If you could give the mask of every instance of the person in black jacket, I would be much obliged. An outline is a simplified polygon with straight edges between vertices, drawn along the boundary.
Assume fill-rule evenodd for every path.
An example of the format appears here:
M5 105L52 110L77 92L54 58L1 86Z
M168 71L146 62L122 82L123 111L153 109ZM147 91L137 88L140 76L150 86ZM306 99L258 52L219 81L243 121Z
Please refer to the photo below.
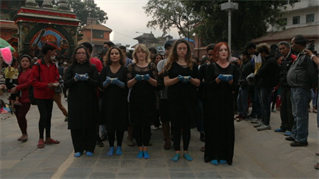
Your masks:
M279 45L279 50L283 58L281 62L280 78L281 90L281 104L280 115L282 123L281 124L280 128L276 129L275 128L275 132L285 132L285 136L290 136L292 127L294 121L292 113L292 106L290 97L291 93L291 89L287 81L287 74L290 67L297 57L293 54L291 52L290 44L285 41L281 41L283 42L279 42L278 47Z
M80 157L85 150L87 156L92 156L95 148L96 140L96 130L98 114L98 100L96 88L98 87L98 73L96 67L89 62L90 56L85 47L84 46L80 46L75 49L72 59L72 65L67 68L65 75L65 87L69 89L68 104L69 115L68 122L68 127L71 131L71 135L75 153L73 157Z
M297 35L292 39L291 44L293 51L299 53L296 60L291 66L288 72L287 77L287 81L291 89L291 96L292 108L294 120L294 124L291 132L291 136L286 138L286 140L293 141L290 145L293 147L300 146L307 146L308 144L307 139L308 135L309 115L308 109L308 105L311 100L311 94L310 90L313 86L312 85L318 81L315 64L309 56L305 55L305 51L307 40L303 35Z
M250 60L250 55L247 51L243 51L241 55L242 57L243 64L240 68L240 72L239 83L240 86L237 99L238 112L239 114L236 118L237 121L248 118L248 95L250 90L250 86L247 81L246 78L248 75L254 72L254 68Z
M258 124L254 125L255 128L256 126L258 131L266 130L270 130L271 129L270 122L270 96L272 91L273 85L273 81L275 77L275 72L278 66L276 61L270 54L270 47L267 43L262 43L257 46L257 49L261 56L263 60L263 62L255 77L256 85L257 88L259 88L258 93L258 98L259 98L262 111L262 120Z

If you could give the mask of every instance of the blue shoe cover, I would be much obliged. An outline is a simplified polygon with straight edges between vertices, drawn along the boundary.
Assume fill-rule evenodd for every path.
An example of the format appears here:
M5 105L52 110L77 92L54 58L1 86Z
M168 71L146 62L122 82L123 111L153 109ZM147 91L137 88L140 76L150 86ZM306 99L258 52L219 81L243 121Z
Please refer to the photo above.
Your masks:
M173 158L171 158L172 161L177 162L179 160L180 156L179 152L178 154L177 152Z
M144 151L144 157L145 159L149 159L150 157L150 156L147 151Z
M142 159L144 154L143 151L139 151L138 156L137 154L137 158L138 158Z
M79 157L83 154L80 152L76 152L74 155L74 157Z
M114 147L110 147L109 151L105 154L108 156L112 156L114 152Z
M88 151L86 153L87 156L93 156L93 153Z
M220 160L219 163L222 164L226 164L228 162L225 160Z
M213 160L212 159L211 164L216 165L218 165L218 160Z
M284 134L284 136L291 136L291 132L290 131L286 131Z
M121 146L118 146L116 151L116 155L122 155L122 151Z
M189 153L184 153L183 157L187 160L190 161L194 160L193 159L192 157L187 154Z

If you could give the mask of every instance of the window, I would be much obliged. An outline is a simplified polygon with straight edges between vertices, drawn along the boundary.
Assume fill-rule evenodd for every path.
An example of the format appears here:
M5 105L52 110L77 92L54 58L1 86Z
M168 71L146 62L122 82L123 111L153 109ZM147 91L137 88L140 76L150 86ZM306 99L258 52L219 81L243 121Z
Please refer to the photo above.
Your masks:
M300 24L300 16L296 16L294 17L293 18L293 24Z
M309 14L307 15L306 16L306 23L314 22L314 14Z
M98 39L104 39L104 32L99 30L93 30L92 34L93 32L93 38Z

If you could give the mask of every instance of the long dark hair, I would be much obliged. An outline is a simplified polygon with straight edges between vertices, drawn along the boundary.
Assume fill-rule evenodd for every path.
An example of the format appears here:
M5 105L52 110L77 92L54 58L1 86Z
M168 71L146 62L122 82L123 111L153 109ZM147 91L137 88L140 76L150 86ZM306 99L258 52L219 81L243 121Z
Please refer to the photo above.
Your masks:
M191 51L190 47L188 43L185 39L180 39L176 41L173 46L171 52L169 56L166 64L164 68L166 72L167 71L171 68L173 63L176 62L177 62L178 58L177 50L177 46L182 43L186 44L187 48L187 53L185 57L185 62L186 62L188 67L192 70L193 68L193 64L192 60Z
M118 51L120 55L120 59L119 63L123 66L124 66L124 58L125 58L120 48L115 47L111 47L111 49L110 47L107 53L107 58L106 65L110 66L112 63L110 55L111 55L111 51L114 49L118 50Z
M27 58L28 59L30 64L29 68L31 69L32 67L32 57L26 54L25 54L21 56L20 55L19 62L20 64L21 62L23 58ZM19 74L20 75L23 70L22 66L20 65L19 66L19 70L18 68Z
M76 54L79 49L84 49L86 54L87 60L86 58L86 62L84 62L86 65L91 66L90 59L90 55L87 51L86 47L85 47L81 45L77 47L74 52L71 58L72 65L74 65L78 63L76 57L75 59Z

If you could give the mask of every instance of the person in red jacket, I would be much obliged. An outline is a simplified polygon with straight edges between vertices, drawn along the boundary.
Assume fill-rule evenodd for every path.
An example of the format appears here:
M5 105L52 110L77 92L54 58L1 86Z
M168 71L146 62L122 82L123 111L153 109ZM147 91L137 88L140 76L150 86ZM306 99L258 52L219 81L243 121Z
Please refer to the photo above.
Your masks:
M19 106L15 106L16 110L15 114L18 122L19 127L22 133L22 136L17 140L19 141L26 142L28 139L27 128L27 124L26 115L28 112L30 108L29 92L29 88L31 84L31 77L32 73L31 66L31 62L32 58L28 55L22 55L19 60L20 64L19 70L18 85L10 90L11 93L14 93L21 92L21 97L20 95L19 102L22 104Z
M44 148L44 144L59 144L60 142L51 138L51 121L53 105L53 97L55 93L55 89L59 84L58 80L59 76L58 70L55 64L50 60L56 57L56 51L57 47L54 44L48 43L42 47L43 58L37 61L34 65L32 69L32 85L34 88L34 97L36 100L39 112L40 112L39 129L39 134L40 136L37 147L40 148ZM46 139L44 142L44 128L46 131Z

